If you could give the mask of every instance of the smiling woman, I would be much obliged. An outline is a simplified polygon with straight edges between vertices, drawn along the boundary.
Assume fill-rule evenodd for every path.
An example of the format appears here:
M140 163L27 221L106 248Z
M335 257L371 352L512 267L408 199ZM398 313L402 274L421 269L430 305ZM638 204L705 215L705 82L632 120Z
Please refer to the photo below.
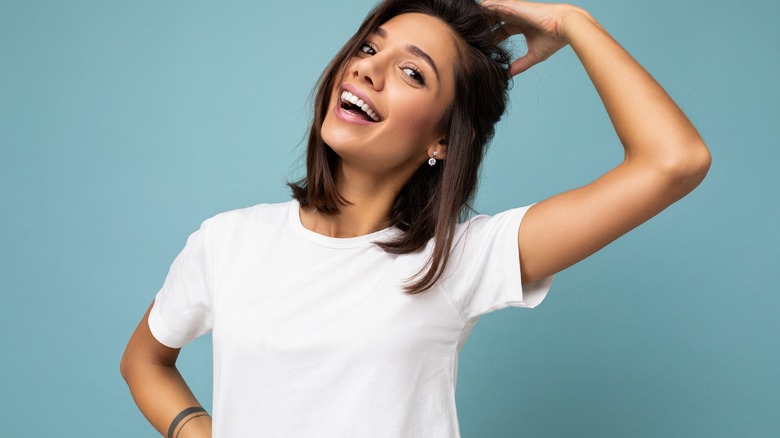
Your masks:
M323 437L460 437L455 401L458 354L481 316L508 306L534 308L547 296L554 274L578 262L670 205L697 186L709 168L709 153L695 129L655 80L632 59L586 11L571 5L534 3L517 0L388 0L378 4L321 75L308 142L306 176L290 185L294 200L242 208L209 217L192 233L126 348L120 367L141 410L160 433L186 438L214 436ZM477 186L480 161L505 108L510 77L546 59L570 43L601 97L625 149L625 161L590 184L528 206L511 208L494 216L465 217ZM181 347L206 332L214 332L214 419L205 414L174 365ZM525 36L529 52L512 63L500 42L517 33Z
M404 285L409 293L420 293L431 287L442 274L449 258L455 230L476 190L479 166L495 126L504 111L509 78L507 53L499 46L490 25L499 19L474 2L383 2L369 15L358 31L331 63L321 78L315 106L315 122L310 130L306 177L291 186L295 197L302 205L301 218L313 230L327 218L316 218L321 214L334 222L316 231L333 236L350 236L333 226L351 219L354 205L361 204L359 218L370 210L374 224L371 228L357 230L357 236L389 225L405 232L391 240L377 243L387 252L402 254L420 250L435 236L433 253L429 263L422 267L414 281ZM356 114L350 116L338 98L346 92L356 96L384 119L375 124ZM423 166L429 160L439 166ZM373 103L381 96L381 103Z

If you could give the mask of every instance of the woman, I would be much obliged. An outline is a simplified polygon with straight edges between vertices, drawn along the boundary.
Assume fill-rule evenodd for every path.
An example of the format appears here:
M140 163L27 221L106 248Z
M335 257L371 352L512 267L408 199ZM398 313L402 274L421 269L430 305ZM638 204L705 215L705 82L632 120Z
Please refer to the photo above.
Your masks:
M306 178L291 184L294 200L281 204L263 204L222 213L204 221L174 262L164 284L130 340L120 368L141 411L162 435L184 437L218 436L321 437L458 437L459 433L454 397L458 352L481 315L507 306L534 307L545 297L554 274L588 256L689 193L704 177L710 165L709 151L691 123L657 83L580 7L513 0L486 0L480 5L470 0L388 0L377 6L330 64L320 80L308 148ZM570 44L597 88L625 150L625 161L590 184L531 205L457 223L473 195L482 154L505 107L508 80ZM180 347L209 330L214 334L214 419L205 413L174 366ZM511 63L498 43L513 34L524 34L529 53Z

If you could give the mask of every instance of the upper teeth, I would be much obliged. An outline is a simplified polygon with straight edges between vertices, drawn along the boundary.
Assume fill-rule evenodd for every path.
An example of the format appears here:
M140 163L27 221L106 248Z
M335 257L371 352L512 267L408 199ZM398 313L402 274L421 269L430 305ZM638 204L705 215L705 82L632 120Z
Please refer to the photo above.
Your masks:
M348 91L344 91L341 95L341 100L355 105L368 115L371 119L377 122L380 120L378 115L370 108L368 104L364 102L364 101Z

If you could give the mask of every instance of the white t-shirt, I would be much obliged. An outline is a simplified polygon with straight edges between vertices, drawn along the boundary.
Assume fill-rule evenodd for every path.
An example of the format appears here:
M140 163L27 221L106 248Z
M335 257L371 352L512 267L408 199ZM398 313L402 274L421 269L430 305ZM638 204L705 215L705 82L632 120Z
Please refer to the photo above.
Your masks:
M478 215L458 226L448 269L436 286L421 295L404 295L402 283L424 265L433 246L432 240L423 251L404 255L388 254L373 243L401 231L391 228L355 238L331 238L306 229L300 222L298 201L258 205L221 213L204 221L172 264L148 319L153 336L168 347L179 348L206 332L212 331L214 370L213 429L215 437L318 438L460 438L455 399L458 353L481 315L509 306L534 308L548 293L553 276L521 287L517 232L526 207L509 210L493 216Z

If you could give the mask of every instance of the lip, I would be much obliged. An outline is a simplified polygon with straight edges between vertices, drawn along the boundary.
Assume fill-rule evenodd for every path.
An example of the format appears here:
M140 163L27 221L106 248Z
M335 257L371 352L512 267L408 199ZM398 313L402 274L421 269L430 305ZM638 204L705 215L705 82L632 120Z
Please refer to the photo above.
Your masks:
M341 85L337 98L339 100L336 102L340 102L341 95L344 91L348 91L362 100L370 107L379 118L379 122L384 121L384 118L378 110L373 102L368 96L368 95L357 87L349 83L345 83ZM378 122L368 122L371 123L378 123Z
M341 120L348 123L360 125L374 125L379 122L369 121L361 117L349 112L345 110L337 103L334 107L333 111L336 117Z

